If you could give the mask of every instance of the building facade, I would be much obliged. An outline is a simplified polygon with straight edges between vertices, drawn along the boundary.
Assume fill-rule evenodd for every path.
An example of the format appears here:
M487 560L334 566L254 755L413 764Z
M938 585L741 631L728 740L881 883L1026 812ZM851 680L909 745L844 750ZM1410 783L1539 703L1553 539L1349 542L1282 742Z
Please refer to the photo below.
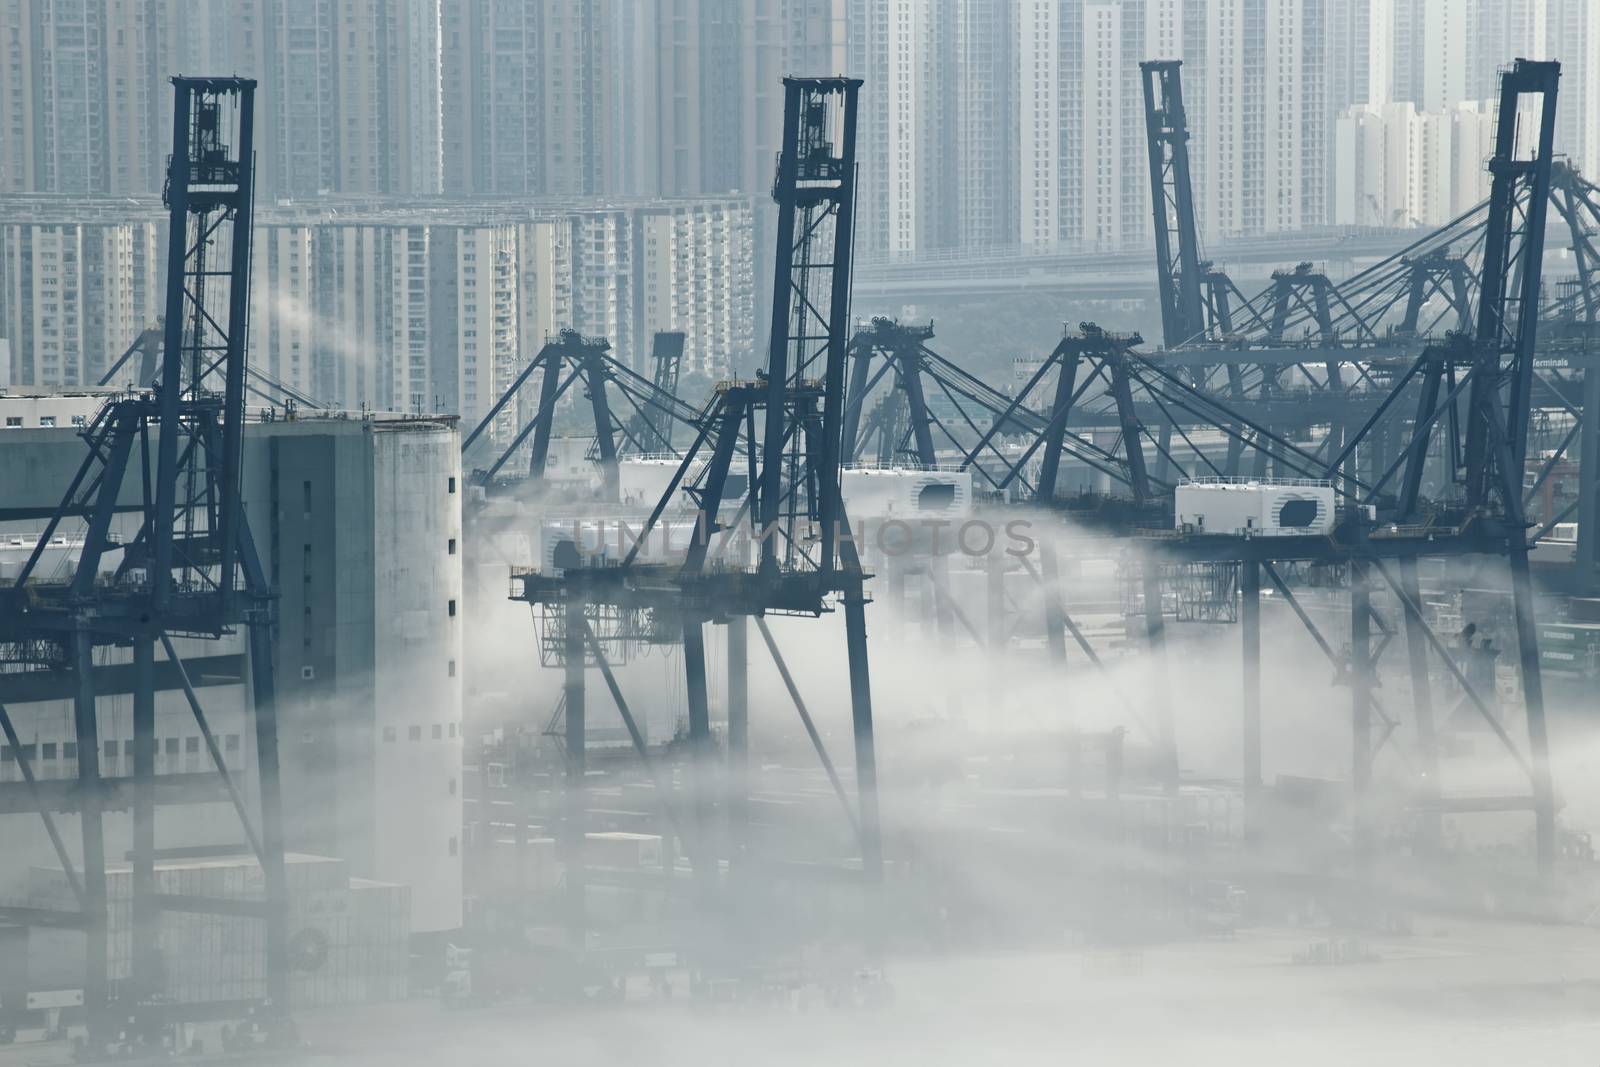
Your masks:
M846 72L862 77L857 248L866 259L997 247L1115 249L1149 242L1138 61L1183 58L1201 231L1217 238L1317 226L1333 221L1334 122L1351 108L1409 102L1422 115L1493 97L1496 72L1518 56L1561 59L1564 69L1558 144L1583 171L1600 170L1600 9L1590 0L804 0L28 0L0 0L0 191L132 197L159 193L170 122L166 76L176 70L230 71L258 78L258 180L262 201L327 194L479 197L689 197L740 193L756 200L758 248L768 246L768 188L779 143L784 75Z
M442 33L438 0L0 0L0 192L45 192L95 196L140 196L160 193L171 134L171 97L166 78L178 72L224 72L258 79L258 191L265 197L310 196L329 191L357 194L435 195L443 188Z
M685 331L684 369L716 378L748 365L756 345L756 225L753 204L742 197L671 200L446 203L373 199L265 206L256 211L251 318L252 367L268 397L279 386L337 409L355 411L448 412L475 425L548 338L565 328L608 339L619 358L642 367L654 331ZM0 335L10 351L9 382L28 387L91 386L163 311L166 218L156 202L125 203L23 197L0 203ZM507 412L490 439L513 436L515 412Z
M1227 237L1322 225L1327 222L1328 48L1326 0L1018 0L1015 34L1018 219L1016 243L1040 251L1063 247L1105 251L1146 246L1150 241L1149 181L1139 63L1147 58L1181 59L1198 219L1203 237Z
M687 197L767 190L781 130L783 75L839 73L844 68L844 0L678 0L671 4L636 0L442 0L441 76L444 112L453 120L444 127L447 192L464 196L538 195Z
M164 0L3 0L0 9L0 193L45 191L81 195L143 195L159 189L160 155L150 149L170 126L170 97L163 93Z
M370 417L279 420L245 428L242 489L245 511L277 598L274 654L286 839L290 851L340 857L356 877L409 885L413 930L452 930L461 926L461 686L460 439L453 419ZM247 642L237 636L217 641L174 640L194 679L226 764L253 799L254 738L249 718ZM6 510L52 507L82 460L84 445L76 430L64 426L0 431L0 464L14 474L0 488L0 503ZM76 775L72 701L46 692L23 694L7 706L42 778L68 778ZM181 689L157 693L157 774L206 771L210 764ZM221 794L215 800L163 810L160 828L164 849L239 840L237 817ZM132 773L131 696L108 679L96 685L103 774L117 776ZM10 860L0 882L55 859L36 817L23 805L0 817L0 843ZM0 571L32 549L43 523L10 523L0 533ZM118 855L130 845L131 821L126 812L110 812L106 817L107 854ZM23 791L16 753L0 745L0 791ZM68 850L79 850L76 819L61 822ZM64 544L51 564L70 568L75 547ZM133 520L119 515L115 529L131 538ZM127 504L137 504L138 487L129 485Z
M94 209L72 204L42 205L30 199L13 210L0 212L0 336L8 339L12 361L9 378L13 384L41 387L93 386L160 311L164 280L164 223L153 204L144 210L120 208Z
M1353 107L1337 121L1335 153L1340 161L1334 183L1334 223L1341 225L1372 226L1441 226L1488 198L1490 177L1482 162L1493 152L1493 110L1487 103L1465 102L1439 112L1420 113L1409 102Z

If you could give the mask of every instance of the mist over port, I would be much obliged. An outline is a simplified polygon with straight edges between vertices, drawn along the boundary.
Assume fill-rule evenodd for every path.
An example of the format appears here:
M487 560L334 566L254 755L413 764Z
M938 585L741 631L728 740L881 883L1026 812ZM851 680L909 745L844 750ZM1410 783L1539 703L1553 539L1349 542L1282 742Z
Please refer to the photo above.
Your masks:
M1600 719L1600 457L1598 331L1600 14L1589 0L744 0L743 4L471 0L389 3L0 1L0 1067L157 1061L423 1065L533 1058L569 1063L1591 1064L1600 1045Z

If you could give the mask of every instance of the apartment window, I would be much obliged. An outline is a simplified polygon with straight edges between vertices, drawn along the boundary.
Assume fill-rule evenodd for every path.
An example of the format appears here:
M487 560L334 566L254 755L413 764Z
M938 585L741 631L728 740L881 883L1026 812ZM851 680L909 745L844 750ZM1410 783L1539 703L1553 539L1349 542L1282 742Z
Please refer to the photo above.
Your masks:
M312 509L312 498L311 481L303 481L303 509L305 516L309 517Z
M457 613L457 604L456 600L452 599L448 601L447 609L449 617L455 617Z
M47 742L42 744L42 759L49 761L54 761L57 757L57 744L52 742Z
M20 428L23 424L23 420L21 416L7 416L5 419L5 426L8 428ZM452 493L453 491L453 480L452 478Z
M103 748L104 758L107 760L115 759L117 755L117 742L113 740L103 742ZM169 742L176 739L169 739ZM26 748L30 746L23 746Z
M448 677L456 677L457 671L456 661L452 659L448 661L447 673Z
M42 427L56 427L56 416L41 416L38 424Z
M224 748L226 752L235 752L239 751L241 739L239 734L232 733L225 736L224 741Z
M456 493L456 478L452 476L448 478L448 492L452 494ZM17 425L20 425L20 420L18 420ZM8 425L10 424L10 420L8 420Z
M448 555L455 555L457 551L457 541L454 537L448 540Z
M415 742L421 740L422 734L420 725L411 725L408 731L408 740Z
M197 736L190 736L185 739L185 753L191 755L198 754L200 745L200 738Z
M70 741L63 743L62 754L64 760L77 760L77 743Z

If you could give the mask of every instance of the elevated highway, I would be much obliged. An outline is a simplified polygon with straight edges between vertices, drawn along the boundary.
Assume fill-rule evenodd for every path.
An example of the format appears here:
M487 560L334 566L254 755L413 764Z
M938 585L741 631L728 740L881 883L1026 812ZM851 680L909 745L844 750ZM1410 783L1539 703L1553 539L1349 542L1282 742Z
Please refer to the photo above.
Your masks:
M1154 296L1153 249L1143 247L1113 252L1053 251L1035 254L1016 247L985 252L929 253L907 258L859 262L855 273L854 294L857 300L969 295L983 293L1006 294L1028 291L1111 297ZM1266 282L1273 270L1308 260L1322 265L1331 276L1342 275L1405 249L1428 231L1423 229L1329 228L1219 241L1207 248L1207 254L1249 292L1248 281Z

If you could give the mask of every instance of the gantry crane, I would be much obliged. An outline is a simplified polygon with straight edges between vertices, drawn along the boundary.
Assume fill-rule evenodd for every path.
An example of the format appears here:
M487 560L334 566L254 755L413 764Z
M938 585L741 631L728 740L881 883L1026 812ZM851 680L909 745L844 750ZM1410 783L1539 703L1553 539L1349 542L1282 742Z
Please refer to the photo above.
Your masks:
M856 182L855 139L859 79L786 78L783 139L773 191L778 213L774 298L767 366L755 379L724 381L694 422L695 436L624 559L513 573L514 596L544 611L546 643L563 669L567 779L562 832L571 923L581 932L584 919L585 668L597 665L647 769L651 759L612 669L607 649L640 639L682 646L688 709L688 744L693 782L692 812L685 818L662 796L702 885L714 887L719 860L713 823L725 811L735 868L749 855L746 814L748 722L747 621L753 619L778 668L860 843L861 872L870 883L882 870L865 613L864 574L841 501L853 216ZM838 606L844 616L856 778L855 799L848 796L766 622L771 614L818 616ZM716 789L704 635L707 624L725 624L728 637L728 742L726 788ZM682 558L662 562L640 553L662 520L681 512L688 500L698 527ZM742 561L724 554L726 533L747 530L754 557ZM737 516L729 522L725 506L740 498Z
M266 989L258 1017L287 1023L289 985L287 910L271 631L274 598L240 501L244 436L254 151L252 79L174 77L173 144L165 190L169 221L165 311L158 372L138 392L110 401L81 433L88 452L19 576L0 590L0 720L79 907L71 912L0 911L14 921L74 926L87 935L84 1004L92 1048L113 1039L113 1018L146 1034L182 1009L163 1005L158 923L162 912L196 912L255 917L265 924ZM259 899L219 900L160 892L155 878L158 783L161 801L230 799L264 877ZM230 773L173 638L220 640L243 626L247 634L258 798L254 812ZM68 798L42 790L6 708L40 670L60 672L71 680L78 789ZM108 978L107 852L102 813L125 796L133 811L131 980L113 986ZM156 775L155 697L159 688L182 688L216 772L177 785ZM107 650L131 650L131 691L133 771L127 780L103 775L97 705L103 671L94 658ZM37 566L51 538L74 523L83 523L83 546L73 576L60 582ZM52 810L78 809L82 840L81 873L56 829ZM116 539L112 520L130 508L139 525L131 540Z

